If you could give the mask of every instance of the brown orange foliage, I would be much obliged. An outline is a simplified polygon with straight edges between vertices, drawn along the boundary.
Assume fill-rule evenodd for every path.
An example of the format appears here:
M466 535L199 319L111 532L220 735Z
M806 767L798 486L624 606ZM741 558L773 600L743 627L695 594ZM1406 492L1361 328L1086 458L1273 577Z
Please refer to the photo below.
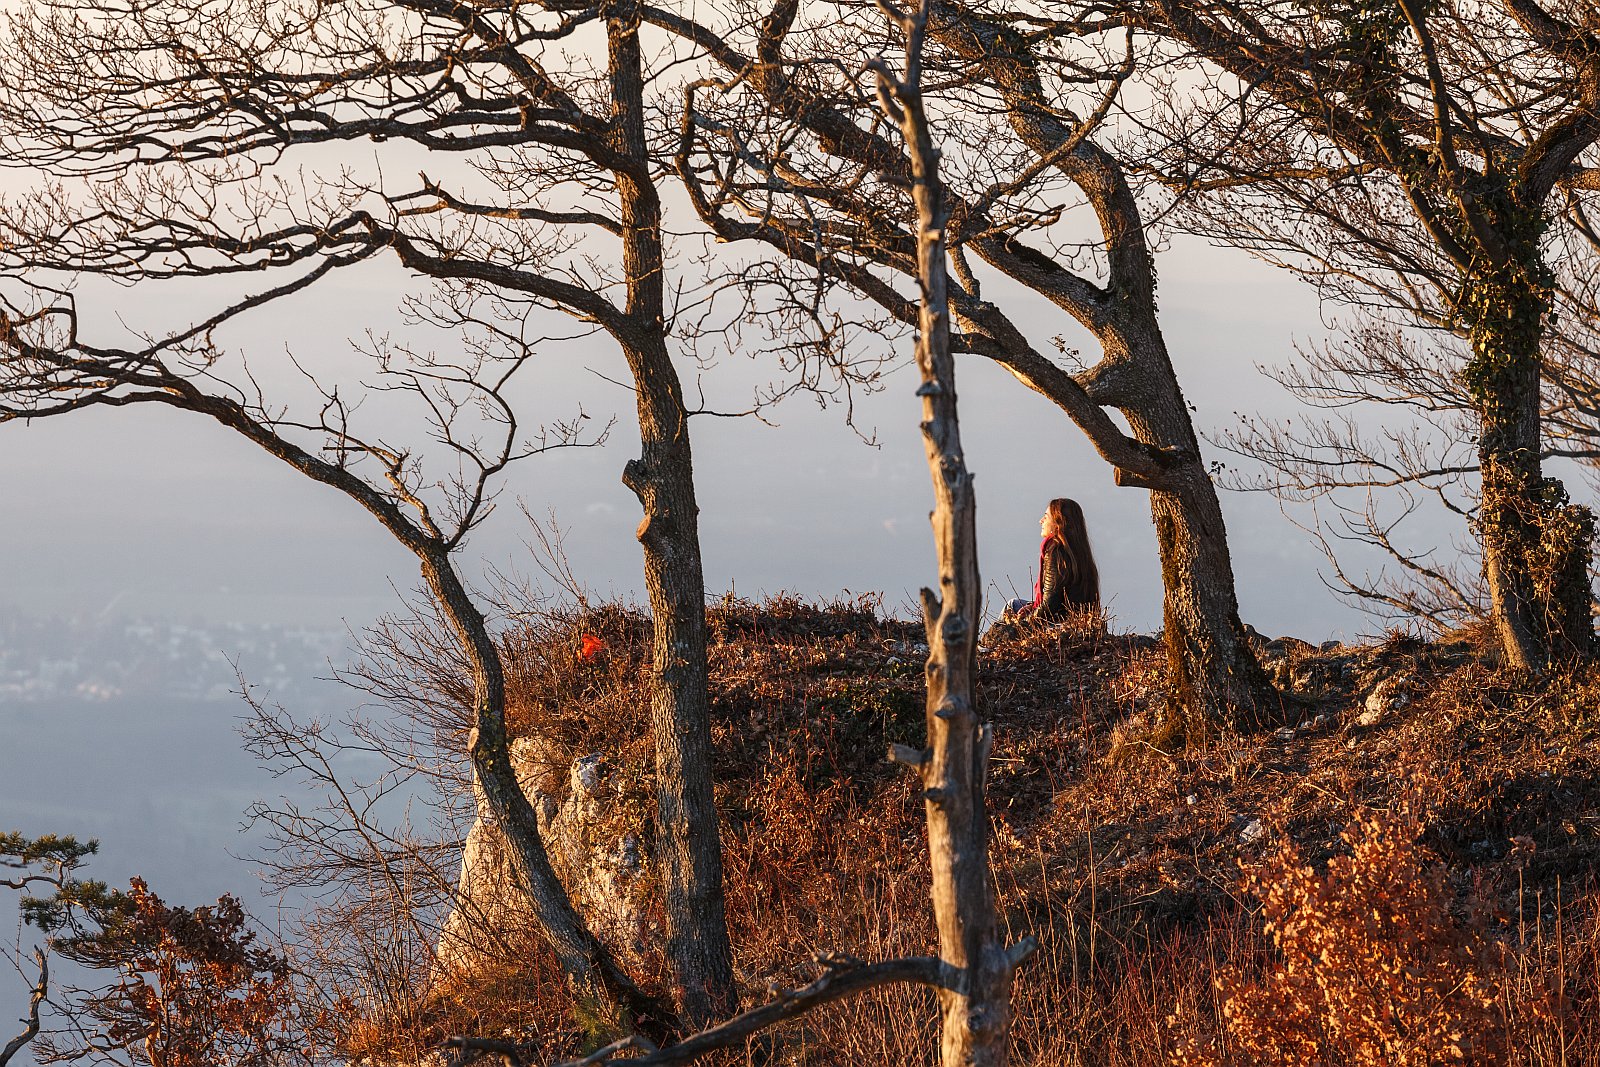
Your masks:
M1226 970L1215 980L1225 1024L1226 1049L1190 1038L1173 1060L1202 1067L1229 1064L1362 1067L1427 1067L1450 1063L1499 1064L1507 1062L1508 1042L1497 1000L1507 972L1505 949L1452 919L1448 907L1452 895L1441 866L1429 863L1417 842L1422 827L1412 818L1369 812L1358 817L1341 835L1351 854L1333 859L1323 873L1304 863L1300 850L1290 842L1244 879L1260 902L1264 932L1270 936L1277 956L1258 977L1237 966Z
M1278 993L1255 991L1289 960L1272 913L1236 890L1239 862L1259 863L1266 844L1242 833L1257 818L1300 848L1258 872L1263 894L1280 864L1308 892L1307 863L1343 852L1329 873L1356 894L1382 889L1391 915L1373 915L1324 886L1317 907L1347 926L1303 930L1302 954L1327 951L1338 962L1381 961L1376 973L1413 991L1392 1005L1370 991L1368 1034L1399 1033L1426 1049L1424 978L1460 1017L1434 1048L1459 1029L1471 1063L1495 1063L1477 1050L1499 1041L1516 1067L1600 1067L1600 812L1600 669L1551 680L1537 691L1479 661L1472 643L1401 640L1331 649L1280 641L1279 667L1301 700L1287 709L1293 729L1209 739L1177 752L1147 743L1164 688L1165 653L1153 639L1066 626L1024 631L986 645L979 659L981 702L997 721L992 776L996 889L1010 938L1034 935L1042 947L1018 974L1014 1062L1021 1067L1141 1067L1331 1061L1450 1064L1450 1053L1364 1060L1338 1051L1246 1056L1232 1031L1252 992L1263 1043L1280 1036ZM747 1004L814 979L813 955L836 952L870 961L929 950L926 858L920 804L908 775L882 758L889 742L916 743L922 734L920 628L880 617L873 604L813 606L782 598L760 604L729 601L709 611L719 802L723 816L729 917ZM523 616L506 634L514 734L541 736L552 753L548 787L560 788L571 760L601 752L617 785L616 812L647 833L650 761L639 677L650 661L648 618L614 606L565 617ZM376 1017L354 1045L370 1052L428 1049L443 1033L513 1034L549 1049L552 1060L581 1051L549 949L530 933L508 939L503 961L446 990L430 979L427 944L419 947L415 1015ZM776 1062L797 1067L915 1067L936 1062L935 1012L921 990L882 990L795 1022L777 1036ZM1422 815L1426 853L1408 829L1357 849L1337 831L1373 810L1409 807ZM1359 723L1367 693L1383 678L1410 677L1412 698L1373 726ZM429 689L424 663L392 692L452 709L455 691ZM1303 968L1306 1022L1336 999ZM602 638L606 653L574 670L584 632ZM1373 972L1351 971L1343 996L1356 999ZM1445 983L1457 965L1478 976L1469 991ZM1289 884L1280 890L1286 927L1299 917ZM658 982L663 968L646 960L641 977Z
M85 1055L119 1059L118 1052L156 1067L266 1067L290 1062L304 1052L294 1039L292 974L285 958L258 943L238 900L225 895L214 905L191 909L167 905L136 877L125 894L96 892L91 912L96 928L52 940L55 951L86 966L115 973L116 979L105 987L84 993L72 1013L76 1032L49 1045L46 1059L75 1059Z

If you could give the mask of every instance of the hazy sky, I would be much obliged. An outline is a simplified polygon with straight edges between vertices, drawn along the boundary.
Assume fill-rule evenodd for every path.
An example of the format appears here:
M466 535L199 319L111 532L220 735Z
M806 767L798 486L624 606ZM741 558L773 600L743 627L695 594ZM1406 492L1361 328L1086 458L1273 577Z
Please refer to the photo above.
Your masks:
M292 471L201 417L174 411L96 410L49 422L0 427L0 607L49 614L107 610L137 614L361 623L394 606L392 587L412 588L415 566L354 503ZM783 590L813 596L878 591L895 608L934 576L926 516L932 498L919 439L915 372L906 367L880 395L858 399L855 420L881 443L870 448L832 412L798 396L771 413L776 428L750 419L698 418L693 423L708 588L751 595ZM1115 488L1108 468L1060 411L981 358L966 357L958 369L963 436L977 481L983 577L1002 595L1030 586L1039 512L1052 496L1072 495L1085 505L1110 613L1124 627L1149 631L1160 626L1159 573L1144 490ZM505 567L524 554L519 500L540 517L553 507L578 575L601 592L641 593L636 501L618 480L623 463L637 452L631 393L603 379L627 377L620 358L606 338L547 342L522 392L524 422L570 416L579 404L598 422L615 413L621 420L605 448L542 457L519 465L507 480L502 510L470 543L466 557ZM1181 239L1158 254L1161 318L1173 360L1203 433L1232 424L1235 411L1291 414L1294 405L1255 365L1286 363L1296 341L1317 341L1326 331L1310 288L1241 254ZM389 258L333 274L291 302L256 311L223 332L222 341L249 354L253 369L273 397L294 381L286 350L316 367L358 367L346 339L399 330L396 304L419 284ZM1358 632L1367 622L1324 590L1318 578L1320 555L1266 496L1229 494L1224 501L1245 616L1261 629L1318 638ZM84 286L82 308L92 342L128 343L127 328L162 334L209 314L237 280L135 287ZM467 182L465 165L392 140L381 145L311 146L283 162L291 181L354 167L353 181L405 182L423 166L438 180ZM1001 279L990 278L984 296L1002 303L1042 352L1058 334L1093 358L1098 347L1063 311ZM751 386L777 378L770 359L733 354L706 373L709 393L725 409L744 406ZM681 195L666 189L668 227L700 231ZM1092 214L1079 205L1047 237L1060 242L1092 225ZM698 242L683 238L672 281L693 280ZM422 425L377 414L398 441L420 441ZM0 171L0 193L28 195L28 174ZM572 321L552 311L544 329L570 334ZM450 338L435 330L420 343L448 346ZM694 364L682 365L693 396ZM742 245L717 254L752 256Z
M364 622L395 605L393 589L415 585L415 565L363 511L201 417L166 410L99 410L0 429L0 559L6 560L0 605L48 615L108 611L185 617ZM856 423L878 437L874 448L807 397L792 398L770 414L777 427L746 419L697 418L693 424L708 587L750 595L787 591L816 596L877 591L898 607L933 575L926 516L931 495L918 436L914 370L892 374L885 392L857 400ZM985 581L1004 596L1027 587L1035 557L1037 516L1049 497L1070 494L1085 504L1110 610L1121 626L1148 631L1159 627L1159 575L1145 492L1112 486L1110 470L1058 410L982 359L964 356L958 372L964 440L978 481L982 564ZM637 451L631 394L598 376L621 377L620 360L602 338L548 344L534 383L543 417L569 415L579 401L597 421L615 413L621 420L605 447L537 457L512 470L500 510L468 545L468 558L506 567L527 562L519 500L540 517L553 508L579 576L600 592L641 595L636 502L618 480L622 464ZM1289 359L1292 344L1324 333L1314 299L1297 281L1240 255L1187 242L1161 255L1162 314L1173 358L1203 431L1231 424L1237 411L1290 412L1290 399L1254 367ZM1322 588L1319 554L1265 495L1228 493L1224 499L1245 616L1262 630L1319 638L1356 633L1367 622ZM406 283L397 270L382 268L328 284L289 314L256 316L237 337L262 367L290 345L297 353L346 349L345 338L392 319L394 288ZM726 405L740 403L746 386L772 377L769 365L735 356L705 374ZM1063 313L1038 299L1020 315L1040 342L1075 329Z

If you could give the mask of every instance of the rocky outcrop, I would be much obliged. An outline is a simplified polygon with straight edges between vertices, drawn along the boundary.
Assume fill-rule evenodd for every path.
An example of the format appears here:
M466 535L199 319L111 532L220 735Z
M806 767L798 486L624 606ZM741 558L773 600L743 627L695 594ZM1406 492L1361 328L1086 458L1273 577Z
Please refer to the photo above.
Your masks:
M647 914L648 862L641 833L646 821L635 784L598 754L588 754L568 764L554 749L529 737L513 741L510 755L520 783L537 814L540 831L553 864L574 901L598 936L616 952L624 968L639 964L653 935ZM527 927L527 911L511 870L504 839L477 784L477 816L463 845L455 904L440 933L435 958L436 971L448 975L468 974L514 950L514 934Z

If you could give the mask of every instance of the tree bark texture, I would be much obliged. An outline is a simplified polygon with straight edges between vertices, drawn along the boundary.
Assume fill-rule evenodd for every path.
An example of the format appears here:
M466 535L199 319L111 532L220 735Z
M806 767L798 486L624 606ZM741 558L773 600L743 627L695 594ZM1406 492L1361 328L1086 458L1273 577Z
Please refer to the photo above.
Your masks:
M1214 485L1195 452L1192 458L1165 472L1160 484L1152 486L1150 502L1162 568L1164 637L1175 704L1187 732L1202 735L1220 722L1251 729L1268 723L1280 702L1246 638L1239 613L1223 515ZM1154 432L1154 422L1127 412L1130 424L1139 438L1163 436ZM1183 427L1192 432L1185 417Z
M657 784L656 856L662 882L668 953L683 1022L691 1031L700 1030L738 1010L726 925L720 838L711 771L710 699L708 694L704 584L688 419L680 382L666 343L664 272L660 203L648 164L637 4L624 0L605 9L618 150L638 167L617 172L629 328L620 339L635 383L642 455L625 466L624 481L643 505L644 516L638 528L653 623L653 664L650 687Z
M942 1067L1004 1067L1009 1061L1012 978L1017 961L1000 940L988 857L989 827L985 790L993 727L979 721L975 693L977 641L982 598L976 542L973 479L966 467L959 432L953 358L950 347L945 232L947 223L938 174L938 157L920 98L920 56L927 11L900 17L907 39L907 73L901 83L880 66L879 76L884 107L901 126L911 156L921 302L916 358L921 377L922 433L935 496L932 524L939 570L939 591L921 591L928 644L926 709L927 749L900 757L916 767L922 780L932 871L932 899L946 981L940 986Z
M1594 517L1587 508L1569 503L1562 483L1541 473L1541 324L1548 309L1548 295L1517 263L1470 287L1468 296L1473 354L1463 376L1480 418L1479 454L1482 494L1479 520L1492 613L1507 664L1518 669L1542 669L1554 662L1588 656L1595 650L1588 566L1594 534Z
M1142 320L1128 349L1153 370L1137 388L1137 397L1118 404L1136 440L1174 459L1149 480L1118 469L1118 484L1148 486L1162 572L1164 636L1176 713L1188 733L1202 735L1222 723L1253 729L1270 721L1280 702L1246 638L1240 616L1224 518L1213 480L1204 467L1187 405L1172 369L1152 307L1138 316Z

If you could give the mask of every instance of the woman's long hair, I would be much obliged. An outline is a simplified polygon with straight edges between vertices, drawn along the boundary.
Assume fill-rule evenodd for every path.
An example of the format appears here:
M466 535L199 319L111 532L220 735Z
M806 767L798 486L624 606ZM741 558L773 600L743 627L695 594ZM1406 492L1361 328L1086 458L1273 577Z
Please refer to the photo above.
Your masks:
M1070 565L1070 573L1067 577L1066 598L1070 604L1100 607L1100 588L1099 577L1089 540L1082 508L1074 499L1056 498L1049 503L1048 512L1056 529L1056 537L1066 550Z

